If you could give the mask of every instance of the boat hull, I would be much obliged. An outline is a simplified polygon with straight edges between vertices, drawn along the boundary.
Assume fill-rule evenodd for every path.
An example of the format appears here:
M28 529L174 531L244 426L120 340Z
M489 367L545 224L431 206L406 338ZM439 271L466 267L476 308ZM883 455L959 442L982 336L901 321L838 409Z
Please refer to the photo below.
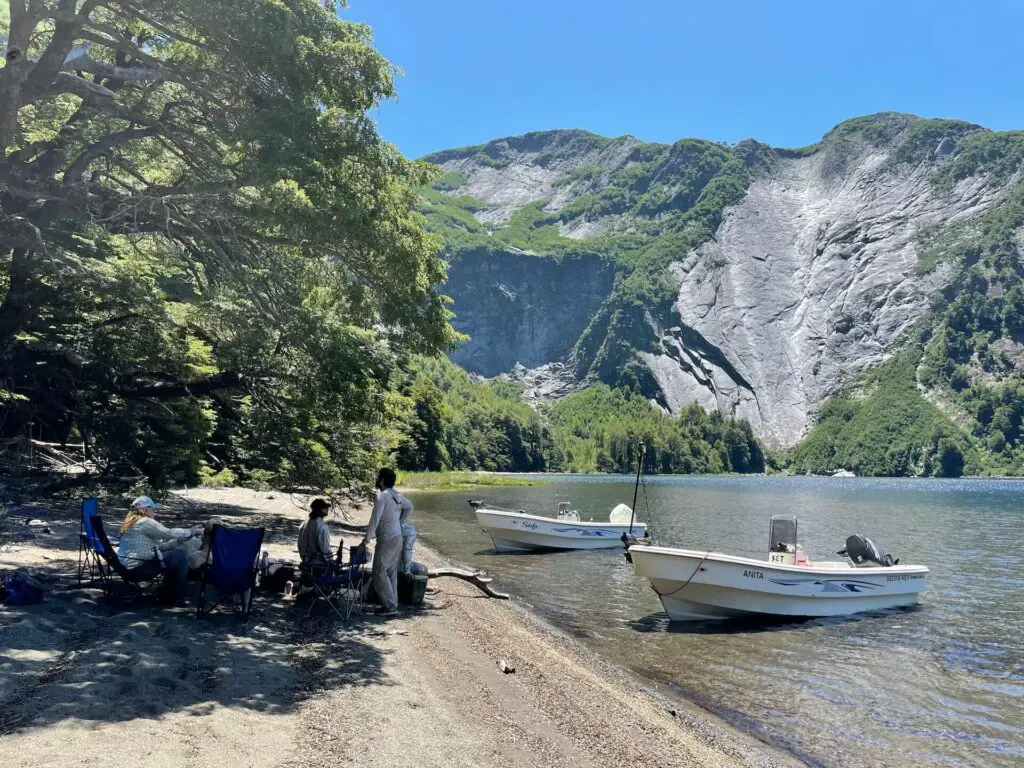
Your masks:
M609 523L564 521L540 516L484 509L476 509L477 521L482 530L489 535L497 551L507 552L548 551L604 549L622 547L622 534L629 532L630 526ZM635 522L632 529L635 536L642 537L646 532L646 524Z
M714 553L650 546L633 546L629 550L636 574L647 578L669 616L673 621L685 621L759 616L810 617L838 616L915 604L927 584L928 569L923 566L905 565L886 567L848 567L844 564L834 564L830 567L812 567L772 564L765 561Z

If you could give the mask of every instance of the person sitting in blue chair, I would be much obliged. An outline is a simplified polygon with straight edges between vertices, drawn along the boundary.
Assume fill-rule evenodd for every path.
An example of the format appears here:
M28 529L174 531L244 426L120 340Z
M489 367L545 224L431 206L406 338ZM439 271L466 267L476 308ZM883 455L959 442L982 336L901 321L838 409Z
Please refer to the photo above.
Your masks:
M118 556L131 573L142 580L154 578L162 573L164 577L164 601L172 604L180 598L187 583L190 553L186 545L195 536L202 535L203 528L183 529L165 527L154 518L154 512L162 507L147 496L141 496L134 501L121 527Z

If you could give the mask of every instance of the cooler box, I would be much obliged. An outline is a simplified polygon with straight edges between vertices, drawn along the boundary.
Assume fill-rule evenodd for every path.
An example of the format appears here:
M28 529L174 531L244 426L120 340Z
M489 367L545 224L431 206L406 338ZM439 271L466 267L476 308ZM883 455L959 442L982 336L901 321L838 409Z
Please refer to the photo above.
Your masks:
M398 580L398 598L400 603L412 605L421 605L425 596L428 578L426 575L421 575L409 573L400 573Z

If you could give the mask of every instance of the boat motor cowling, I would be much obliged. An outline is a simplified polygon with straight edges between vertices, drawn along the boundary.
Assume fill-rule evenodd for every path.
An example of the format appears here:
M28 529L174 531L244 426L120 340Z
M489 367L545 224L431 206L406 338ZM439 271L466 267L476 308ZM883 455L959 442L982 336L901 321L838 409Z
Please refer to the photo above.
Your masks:
M847 556L857 566L890 566L899 562L893 560L892 556L884 553L882 549L869 538L861 534L856 534L848 537L844 549L838 551L837 554Z

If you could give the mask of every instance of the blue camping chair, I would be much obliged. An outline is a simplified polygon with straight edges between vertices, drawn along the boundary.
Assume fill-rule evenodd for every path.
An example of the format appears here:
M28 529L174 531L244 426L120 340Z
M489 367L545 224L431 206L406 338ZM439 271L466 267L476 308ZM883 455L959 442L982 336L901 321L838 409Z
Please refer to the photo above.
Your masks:
M124 585L137 595L142 595L148 593L162 584L162 574L146 578L140 578L127 567L120 559L105 531L102 519L97 515L88 515L84 522L86 529L91 531L89 535L91 542L95 541L98 545L96 551L102 560L100 564L104 591L109 598L115 596L115 583L112 577L115 573ZM154 547L154 552L159 559L159 550ZM105 561L106 569L102 568Z
M312 567L311 575L314 591L313 599L305 616L309 617L319 602L323 601L341 618L347 622L353 611L360 613L365 580L363 573L363 566L367 561L367 549L364 544L350 548L350 558L348 564L341 564L342 545L339 545L337 561L326 568ZM341 603L341 608L335 604L335 600Z
M98 516L98 499L92 497L82 500L81 512L77 582L80 586L88 573L90 583L98 578L102 581L106 581L110 574L109 569L104 563L101 553L103 546L92 524L92 517ZM116 539L108 539L112 547L116 549L119 543Z
M240 600L234 602L235 611L243 618L248 618L251 611L259 565L259 557L265 533L265 528L237 529L214 525L207 562L203 568L201 587L196 615L197 619L210 612L220 602L240 596ZM207 608L205 602L207 586L216 589L217 599Z

